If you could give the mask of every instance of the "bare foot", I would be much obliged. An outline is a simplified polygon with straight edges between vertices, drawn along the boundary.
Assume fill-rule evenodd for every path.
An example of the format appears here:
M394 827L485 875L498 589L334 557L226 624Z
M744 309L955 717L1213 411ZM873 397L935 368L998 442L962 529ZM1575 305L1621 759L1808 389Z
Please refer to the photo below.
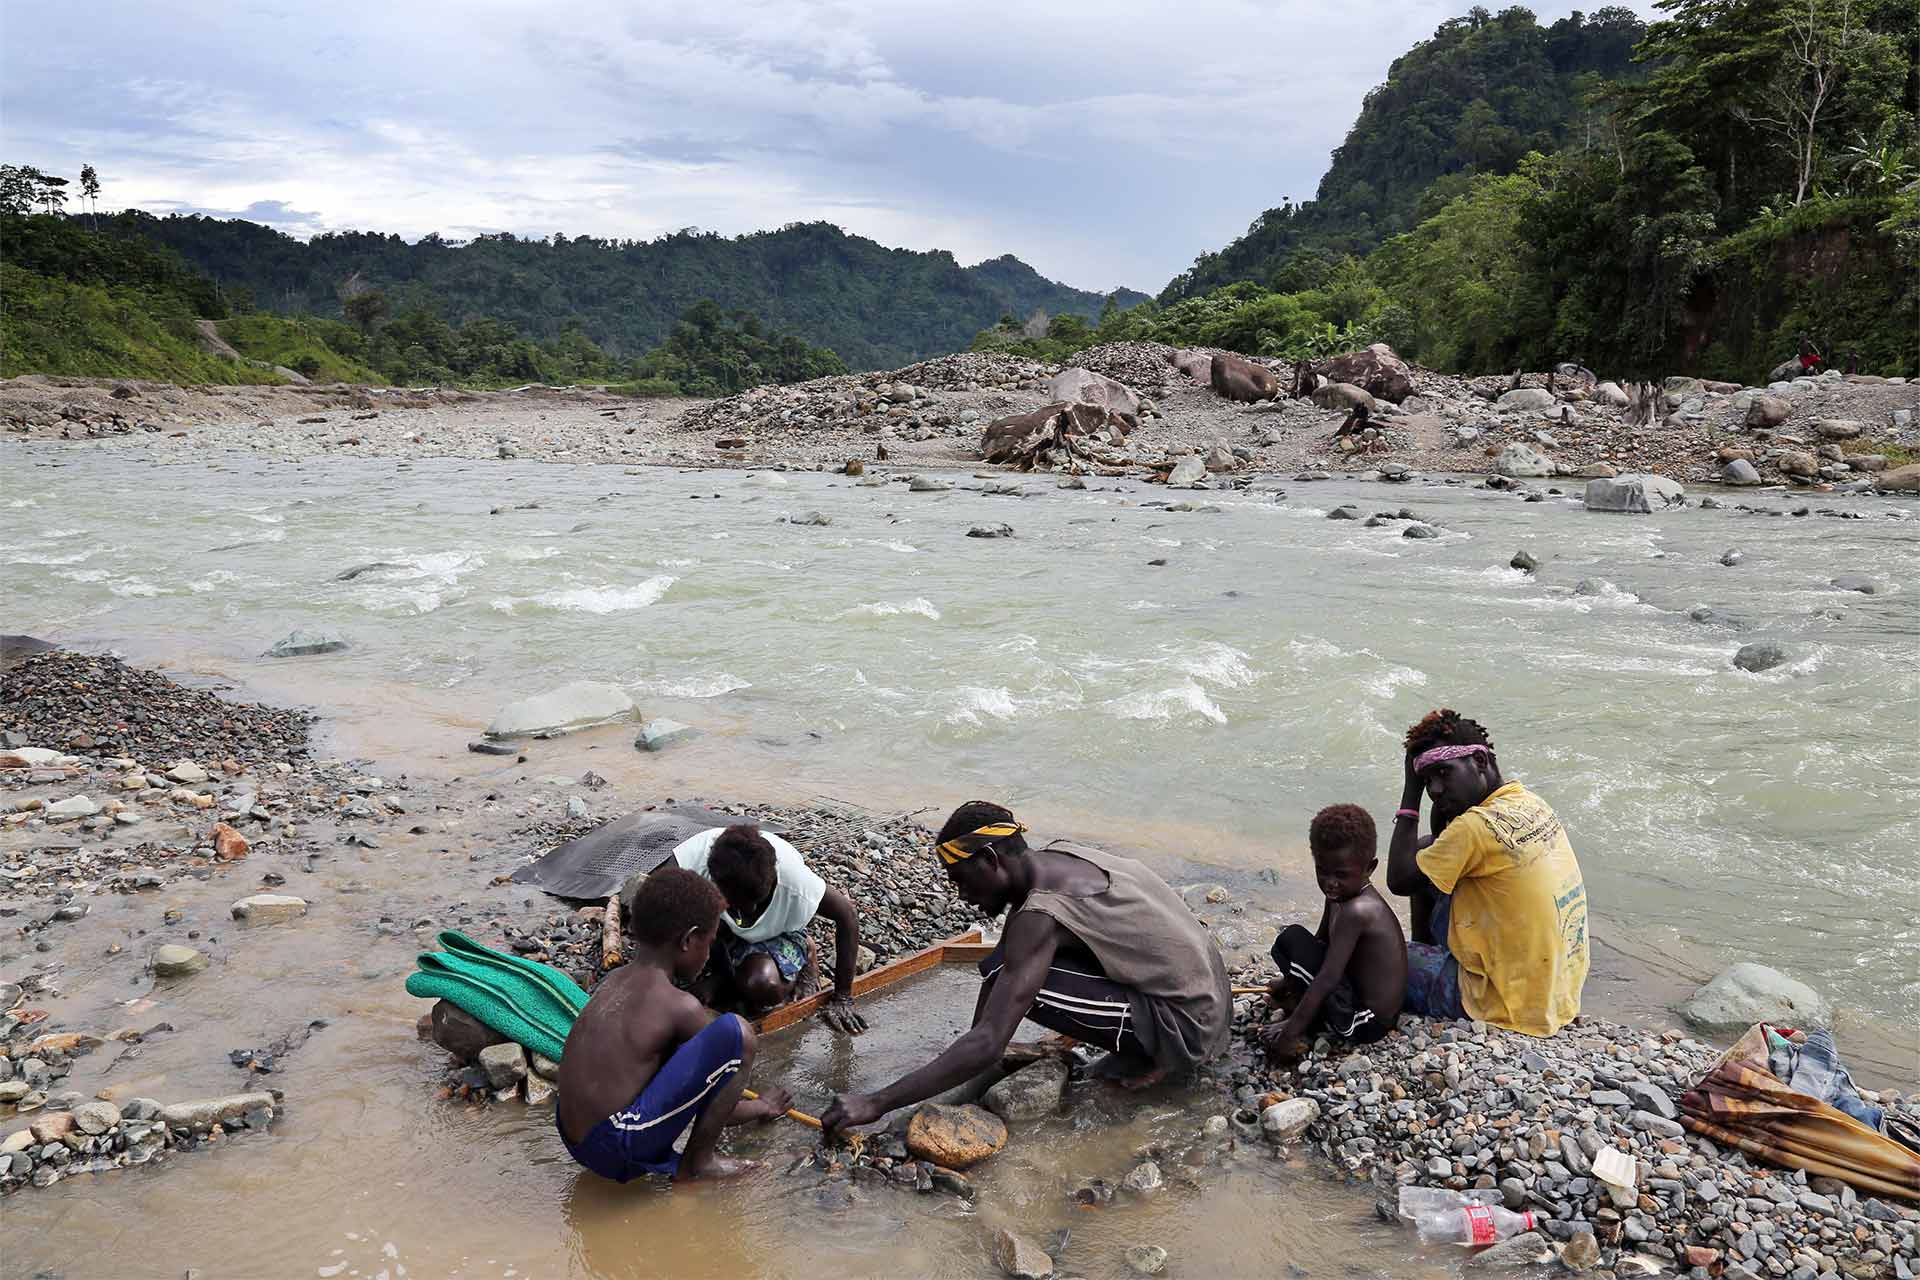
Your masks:
M1089 1073L1095 1078L1131 1090L1149 1087L1165 1079L1169 1073L1165 1067L1157 1067L1148 1060L1128 1054L1110 1053L1092 1066Z
M1158 1084L1168 1076L1168 1068L1156 1067L1141 1074L1119 1077L1115 1082L1120 1087L1127 1090L1138 1090L1148 1088Z
M759 1167L759 1161L740 1159L711 1155L698 1162L682 1161L673 1179L676 1183L724 1179L742 1176Z

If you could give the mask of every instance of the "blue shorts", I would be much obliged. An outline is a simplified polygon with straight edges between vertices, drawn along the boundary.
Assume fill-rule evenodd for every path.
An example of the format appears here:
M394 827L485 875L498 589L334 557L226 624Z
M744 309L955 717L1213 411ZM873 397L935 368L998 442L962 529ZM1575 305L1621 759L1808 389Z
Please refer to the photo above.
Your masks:
M1409 942L1408 947L1408 985L1404 1007L1407 1011L1433 1018L1464 1019L1468 1017L1462 1002L1459 979L1459 963L1446 946ZM1430 915L1433 936L1444 939L1449 936L1451 895L1440 895Z
M674 1175L681 1159L673 1144L741 1067L744 1022L733 1014L723 1014L678 1048L660 1068L629 1107L599 1122L577 1146L561 1134L564 1145L579 1165L621 1184L644 1174Z
M804 929L785 933L763 941L749 942L723 929L720 939L721 948L728 971L736 971L754 954L768 955L775 962L781 982L791 982L804 967L807 957L808 937Z

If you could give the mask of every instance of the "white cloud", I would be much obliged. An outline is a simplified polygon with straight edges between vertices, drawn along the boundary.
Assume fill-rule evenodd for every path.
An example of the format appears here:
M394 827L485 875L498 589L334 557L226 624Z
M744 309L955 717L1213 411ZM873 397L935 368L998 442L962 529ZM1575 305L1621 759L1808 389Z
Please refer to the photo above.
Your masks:
M1176 9L1103 3L762 0L726 4L476 1L459 5L338 3L140 5L116 0L75 11L7 0L0 64L6 159L66 173L94 163L109 206L268 212L295 233L347 227L416 235L492 229L646 238L692 224L730 234L823 218L892 245L950 249L964 262L1013 252L1049 275L1083 287L1157 289L1201 251L1218 247L1283 196L1310 197L1332 149L1391 60L1464 5L1430 0L1268 5L1198 0Z

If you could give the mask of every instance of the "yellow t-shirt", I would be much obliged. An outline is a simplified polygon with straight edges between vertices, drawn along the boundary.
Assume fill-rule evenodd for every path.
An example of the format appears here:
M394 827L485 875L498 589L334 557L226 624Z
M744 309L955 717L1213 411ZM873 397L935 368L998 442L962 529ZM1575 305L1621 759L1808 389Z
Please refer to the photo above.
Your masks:
M1453 895L1447 947L1457 959L1463 1007L1473 1017L1507 1029L1539 1036L1551 1035L1579 1013L1582 987L1588 971L1587 903L1582 874L1562 825L1547 804L1516 782L1508 782L1447 826L1429 847L1417 853L1417 864L1439 891Z

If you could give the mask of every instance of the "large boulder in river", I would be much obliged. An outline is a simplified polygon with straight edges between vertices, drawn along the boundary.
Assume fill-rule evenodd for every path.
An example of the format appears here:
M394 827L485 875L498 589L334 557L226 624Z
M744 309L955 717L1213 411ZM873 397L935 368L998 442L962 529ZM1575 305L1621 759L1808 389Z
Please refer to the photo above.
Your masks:
M546 733L561 733L610 722L630 715L637 709L631 697L618 686L594 681L575 681L548 692L514 701L501 708L487 728L486 736L496 739L508 739Z
M1556 402L1555 394L1543 388L1533 387L1524 387L1503 392L1495 402L1497 408L1515 411L1542 411L1552 409Z
M1786 647L1775 641L1764 640L1747 643L1739 648L1732 659L1734 666L1738 669L1754 673L1764 672L1792 661L1792 655Z
M268 648L265 657L282 658L319 655L344 651L351 646L344 636L331 630L310 631L303 629L296 629Z
M1875 476L1873 483L1877 490L1888 492L1920 492L1920 462L1883 470Z
M1084 368L1067 368L1052 378L1049 385L1049 398L1058 402L1093 405L1125 418L1137 425L1141 399L1132 389L1112 378Z
M1363 408L1371 415L1378 409L1374 397L1363 388L1349 383L1335 381L1323 384L1314 389L1311 395L1312 402L1321 408L1342 412L1350 412L1356 408Z
M1120 446L1137 420L1094 404L1060 402L989 422L983 433L981 450L984 461L1012 464L1025 469L1049 469L1066 462L1092 444Z
M1515 478L1539 478L1551 476L1554 472L1554 466L1550 458L1534 446L1521 442L1514 442L1502 449L1495 462L1495 469L1500 475Z
M1281 394L1281 384L1271 370L1255 362L1223 351L1214 355L1211 360L1209 378L1212 389L1224 398L1243 403L1273 400Z
M1588 510L1594 511L1644 514L1685 505L1684 489L1680 484L1665 477L1647 473L1634 473L1610 479L1600 478L1590 480L1585 491L1585 504Z
M1699 989L1680 1011L1689 1022L1702 1028L1727 1031L1742 1030L1760 1022L1812 1030L1830 1025L1831 1011L1825 999L1808 986L1773 969L1754 962L1736 962Z
M1414 392L1411 369L1386 343L1376 343L1362 350L1335 357L1324 371L1334 383L1346 383L1362 388L1373 396L1398 404Z
M973 1105L952 1106L941 1104L926 1104L912 1116L905 1139L908 1150L917 1157L949 1169L964 1170L1000 1150L1007 1143L1008 1131L1005 1123L992 1113Z
M1721 477L1724 483L1737 486L1748 486L1759 485L1764 482L1749 458L1737 457L1728 460L1723 466Z

